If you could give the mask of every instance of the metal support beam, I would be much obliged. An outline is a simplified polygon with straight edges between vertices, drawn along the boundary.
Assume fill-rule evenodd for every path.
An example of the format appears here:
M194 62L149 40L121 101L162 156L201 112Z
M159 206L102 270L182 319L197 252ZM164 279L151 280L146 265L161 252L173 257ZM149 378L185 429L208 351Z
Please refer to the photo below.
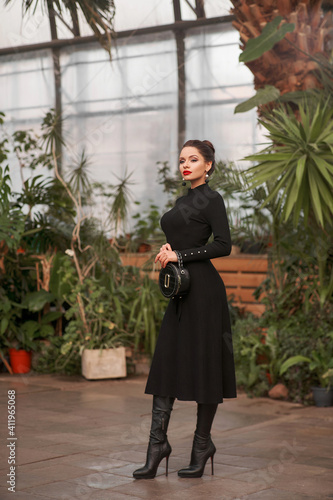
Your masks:
M175 32L177 51L178 82L178 147L178 152L180 151L185 141L186 129L186 91L185 93L186 85L185 60L185 36L184 32Z
M175 35L177 51L178 86L178 112L177 135L178 152L180 151L185 141L186 127L186 95L185 91L186 85L185 62L185 34L184 30L175 31ZM181 15L180 0L173 0L175 22L181 22Z
M204 18L206 17L204 5L204 0L196 0L196 13L198 18Z
M174 32L177 46L178 88L178 150L180 150L185 140L186 127L185 110L186 106L185 97L185 34L187 30L200 27L231 23L236 18L230 15L211 18L201 18L191 21L182 21L181 17L180 0L173 0L175 20L174 23L131 30L125 30L115 34L115 38L119 40L154 34L159 34L165 32ZM51 49L55 55L60 55L60 49L66 47L73 46L77 46L94 43L98 43L97 37L93 35L84 37L78 36L68 39L54 39L50 41L36 44L25 45L0 49L0 57L24 53L41 50ZM60 70L55 63L55 73L61 75ZM55 87L59 89L61 82L58 80ZM73 21L73 25L79 34L79 29ZM201 0L196 0L196 6L200 5ZM56 90L56 96L60 97Z
M152 34L156 34L171 31L175 32L180 30L184 31L198 27L230 23L235 20L235 16L228 15L211 18L201 19L190 21L180 21L169 24L137 29L138 30L124 30L115 34L115 39L132 38ZM9 47L0 49L0 57L10 55L40 50L73 46L77 46L92 43L97 43L99 39L94 35L91 36L77 37L66 39L51 40L51 41L34 44Z
M182 20L181 15L181 13L180 0L173 0L173 4L174 14L175 22L180 21Z
M55 125L55 131L58 138L55 145L55 153L57 158L58 168L61 173L62 166L62 94L61 76L60 53L60 49L55 47L56 48L52 48L53 68L54 81L55 89L55 108L57 116L57 121ZM52 0L47 0L47 5L49 20L52 41L58 40L57 28L56 21L56 13L53 6Z
M196 15L198 17L196 12L196 8L191 4L189 0L185 0L185 1L187 4Z

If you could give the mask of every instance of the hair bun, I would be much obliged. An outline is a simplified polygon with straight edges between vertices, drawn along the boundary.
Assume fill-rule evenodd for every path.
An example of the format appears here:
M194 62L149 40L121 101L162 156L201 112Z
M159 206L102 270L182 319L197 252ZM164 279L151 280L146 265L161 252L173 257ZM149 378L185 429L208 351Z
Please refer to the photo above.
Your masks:
M208 140L203 140L202 142L206 144L211 148L215 155L215 149L212 143Z

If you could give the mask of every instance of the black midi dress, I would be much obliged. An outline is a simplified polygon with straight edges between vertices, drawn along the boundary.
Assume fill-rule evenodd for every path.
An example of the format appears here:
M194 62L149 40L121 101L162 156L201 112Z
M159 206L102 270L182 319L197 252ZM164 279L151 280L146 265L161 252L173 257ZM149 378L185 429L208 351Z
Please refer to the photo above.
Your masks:
M236 398L236 383L229 312L224 282L209 259L229 255L231 250L230 232L223 198L218 192L213 190L206 183L189 190L187 195L178 198L174 207L161 217L161 226L172 249L180 251L185 266L189 271L191 280L190 291L180 298L170 299L162 322L144 393L174 397L180 400L195 401L199 403L222 403L224 398ZM214 242L206 243L213 232Z

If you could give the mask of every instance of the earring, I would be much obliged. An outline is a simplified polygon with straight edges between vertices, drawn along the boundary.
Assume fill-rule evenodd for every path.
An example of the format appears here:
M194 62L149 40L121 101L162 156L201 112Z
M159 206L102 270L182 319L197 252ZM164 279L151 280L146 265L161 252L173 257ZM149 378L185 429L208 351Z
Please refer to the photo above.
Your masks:
M182 186L186 186L186 183L184 177L183 179Z
M208 173L206 173L206 176L205 183L208 183L209 181L208 177L209 177Z

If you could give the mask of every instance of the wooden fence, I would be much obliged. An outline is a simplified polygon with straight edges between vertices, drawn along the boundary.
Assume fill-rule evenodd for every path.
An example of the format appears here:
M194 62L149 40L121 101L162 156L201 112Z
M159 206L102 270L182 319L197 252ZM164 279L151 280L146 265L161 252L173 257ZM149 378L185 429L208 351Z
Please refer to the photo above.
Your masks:
M268 263L266 255L258 255L240 254L238 255L212 259L212 262L222 278L226 287L228 297L233 296L234 304L258 316L264 312L265 306L259 302L254 298L253 293L258 286L266 279ZM264 294L259 297L262 299Z
M253 298L253 293L258 286L266 279L268 263L266 255L238 254L212 259L212 262L222 278L226 287L227 294L229 298L233 298L233 304L259 316L264 312L265 306ZM121 258L123 265L132 265L140 268L152 257L151 253L130 253L126 254L121 254ZM156 266L156 271L151 273L152 279L158 280L159 266ZM259 298L262 299L263 295Z

